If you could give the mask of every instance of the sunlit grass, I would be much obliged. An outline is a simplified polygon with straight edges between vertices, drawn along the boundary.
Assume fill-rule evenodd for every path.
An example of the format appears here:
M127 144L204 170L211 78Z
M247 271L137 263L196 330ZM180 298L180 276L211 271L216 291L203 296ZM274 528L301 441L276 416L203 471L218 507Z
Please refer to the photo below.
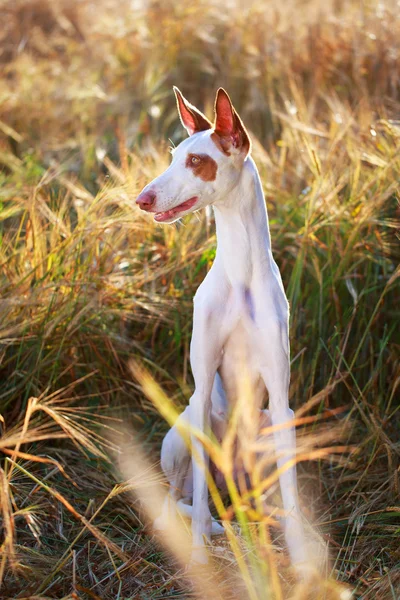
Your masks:
M151 2L147 7L121 1L51 5L44 1L3 2L4 26L0 34L0 195L1 335L0 446L1 549L0 576L5 597L40 595L57 599L75 592L83 598L186 597L190 584L152 538L143 504L129 498L113 464L119 420L138 432L137 444L148 458L132 486L158 485L162 478L149 467L157 461L167 421L187 403L192 389L189 356L193 294L212 263L216 245L212 215L198 214L172 227L158 227L132 205L139 189L169 164L168 145L178 143L184 135L177 118L171 84L179 85L189 99L210 113L217 86L227 88L253 137L254 157L260 169L269 213L273 248L291 304L292 374L290 396L299 421L299 452L315 461L298 466L303 511L325 539L332 562L325 575L354 586L356 597L394 599L399 585L398 555L399 493L397 300L399 293L397 238L400 170L398 80L399 22L389 3L289 3L281 7L265 2L233 9L229 17L214 3ZM273 586L275 597L289 593L306 598L310 590L287 591L293 583L279 539L270 544L270 529L261 525L250 501L239 515L233 487L229 503L214 499L220 517L229 516L228 539L216 564L219 593L241 596L259 582L246 575L234 590L252 547L262 580ZM131 358L146 368L165 402L154 407L128 367ZM326 447L342 446L343 452L329 456ZM248 534L239 535L235 514ZM208 445L216 460L223 450ZM127 433L120 447L132 447Z
M211 472L200 460L195 451L193 456L205 469L210 495L218 517L223 523L236 569L232 583L221 587L212 566L207 566L206 573L215 579L213 587L220 587L221 596L232 595L232 591L238 584L237 575L241 574L242 597L258 600L267 597L278 600L287 596L290 582L295 582L297 578L294 571L284 578L278 568L278 557L273 548L270 529L280 530L279 518L284 516L284 511L266 501L277 486L280 472L276 467L272 438L275 427L271 425L259 431L249 421L249 427L243 427L248 418L251 389L248 381L242 379L238 401L233 410L227 432L221 444L212 436L198 430L183 420L177 420L178 414L175 407L147 371L132 362L130 366L134 376L141 384L144 391L171 426L176 426L185 443L191 448L190 435L194 435L204 446L213 464L223 474L229 499L228 511ZM332 598L341 598L347 589L326 578L330 568L325 544L312 525L308 523L307 532L308 560L303 566L303 573L307 574L305 582L291 590L292 597L301 598L303 593L322 598L329 592ZM332 462L339 463L335 454L354 452L355 448L330 443L341 438L340 428L331 422L329 430L320 428L318 434L313 435L311 430L298 432L297 456L283 468L305 461L328 459ZM164 544L187 567L190 548L178 515L171 511L172 522L162 520L166 530L158 534ZM137 487L136 494L143 500L150 523L160 514L164 494L147 487L147 491ZM138 453L138 448L132 454L124 447L120 461L122 473L128 477L146 464L146 459ZM318 416L296 417L295 426L318 422ZM198 565L190 565L188 576L195 582L200 576ZM221 551L218 541L209 547L209 561ZM240 464L244 466L249 478L249 482L235 473ZM199 597L214 597L202 587L195 594ZM332 418L334 414L330 411L320 419ZM319 398L314 398L308 404L309 409ZM237 525L233 525L233 518L237 519Z

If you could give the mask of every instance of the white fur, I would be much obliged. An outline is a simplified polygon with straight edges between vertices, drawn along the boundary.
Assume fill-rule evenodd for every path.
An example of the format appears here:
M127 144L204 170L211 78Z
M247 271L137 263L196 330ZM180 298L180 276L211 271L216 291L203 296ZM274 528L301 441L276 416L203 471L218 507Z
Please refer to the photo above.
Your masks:
M269 393L269 413L273 425L280 426L273 434L282 497L286 514L285 535L293 563L305 561L305 543L298 503L295 467L285 464L295 456L295 430L292 424L294 412L289 408L288 393L290 373L288 324L289 310L279 270L272 255L268 220L262 186L256 165L250 156L244 157L238 149L232 148L231 157L224 154L211 139L212 130L193 134L175 149L170 167L143 190L155 192L157 200L151 212L168 210L197 195L199 200L189 213L211 204L214 209L217 235L217 252L213 265L194 296L193 330L190 353L195 388L188 407L181 418L188 418L193 426L203 431L216 428L216 415L222 411L223 431L226 426L231 399L234 394L240 357L247 355L249 373L257 393L252 401L261 408L265 387ZM204 548L205 539L220 531L210 514L204 464L207 468L209 459L201 443L192 436L192 446L200 460L192 463L189 452L176 428L172 428L163 442L162 467L171 484L171 491L157 524L160 528L171 507L171 500L178 501L178 510L192 518L193 546L193 559L201 563L207 560ZM207 154L217 162L218 169L215 181L205 183L185 166L188 153ZM238 346L244 349L244 354L238 353ZM193 497L193 507L187 508ZM222 384L217 380L219 372Z

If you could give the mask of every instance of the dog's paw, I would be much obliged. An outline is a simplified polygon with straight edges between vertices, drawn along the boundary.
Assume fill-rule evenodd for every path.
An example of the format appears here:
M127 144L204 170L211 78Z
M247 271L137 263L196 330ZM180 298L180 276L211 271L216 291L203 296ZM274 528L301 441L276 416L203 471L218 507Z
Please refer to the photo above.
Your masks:
M213 519L212 521L211 530L211 536L215 536L222 535L225 533L225 530L223 526L219 524L216 520Z
M190 567L196 568L194 567L198 566L197 567L201 565L207 565L209 562L209 558L208 553L205 547L203 546L201 547L194 547L192 550L190 563Z
M161 517L159 517L153 521L153 530L158 531L165 531L166 529L165 523Z
M317 571L315 568L315 566L308 562L299 563L299 562L292 565L293 572L296 578L299 582L308 583L314 580L317 575Z

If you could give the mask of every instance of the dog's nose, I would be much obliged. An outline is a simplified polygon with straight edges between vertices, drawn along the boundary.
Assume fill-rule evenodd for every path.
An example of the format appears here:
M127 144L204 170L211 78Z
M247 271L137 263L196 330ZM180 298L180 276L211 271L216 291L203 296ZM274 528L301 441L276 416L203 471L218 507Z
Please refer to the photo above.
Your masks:
M155 203L156 199L156 193L150 190L141 193L136 200L136 204L143 210L145 211L149 211Z

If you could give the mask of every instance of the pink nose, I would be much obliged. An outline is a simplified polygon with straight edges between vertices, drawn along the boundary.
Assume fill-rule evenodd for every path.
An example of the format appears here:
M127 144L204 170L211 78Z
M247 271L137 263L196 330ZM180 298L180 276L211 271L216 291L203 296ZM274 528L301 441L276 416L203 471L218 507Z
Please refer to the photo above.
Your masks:
M146 211L150 211L156 200L156 196L155 192L149 190L141 193L136 200L136 204L143 210Z

